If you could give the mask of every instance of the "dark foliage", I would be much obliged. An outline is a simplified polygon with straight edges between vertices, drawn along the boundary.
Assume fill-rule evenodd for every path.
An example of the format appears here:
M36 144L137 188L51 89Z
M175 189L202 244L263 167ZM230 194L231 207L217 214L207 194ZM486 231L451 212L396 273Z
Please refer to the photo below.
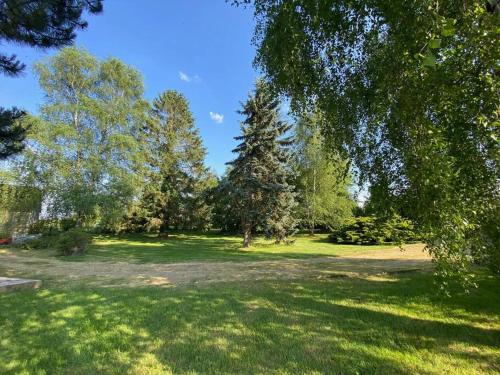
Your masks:
M414 230L414 227L411 221L403 218L398 215L393 215L392 217L386 218L379 218L372 216L357 217L350 220L338 230L334 231L329 237L332 242L346 244L362 244L364 245L390 243L402 243L416 241L418 237Z
M26 129L17 122L26 113L16 108L6 109L0 107L0 160L19 152L24 148L23 142L26 135Z
M92 13L100 13L102 9L102 0L31 0L27 1L11 0L1 0L0 5L0 38L8 42L13 42L35 47L47 48L64 46L72 43L76 35L74 30L87 28L87 22L81 19L83 12L87 10ZM14 76L18 74L24 69L25 65L18 60L15 55L7 56L0 53L0 71L8 75Z
M91 243L92 241L92 235L80 229L74 228L60 234L55 245L56 250L62 255L83 255L87 248Z

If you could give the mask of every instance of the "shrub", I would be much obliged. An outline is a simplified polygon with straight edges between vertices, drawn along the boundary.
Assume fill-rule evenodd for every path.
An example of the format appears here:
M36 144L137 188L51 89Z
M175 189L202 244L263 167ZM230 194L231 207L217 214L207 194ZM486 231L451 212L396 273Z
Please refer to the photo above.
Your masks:
M57 241L55 245L57 251L62 255L80 255L84 253L92 241L92 235L77 228L73 228L69 230L60 234Z
M398 215L394 215L388 218L378 218L374 216L365 216L357 217L347 221L341 228L331 233L329 237L330 242L350 244L367 244L398 243L409 242L417 240L418 238L414 231L414 226L410 220L403 218Z
M20 246L28 249L29 250L35 249L36 250L41 250L45 249L54 248L56 243L58 239L58 235L42 235L41 237L33 239L28 240L19 245Z
M59 225L58 220L54 219L41 219L30 225L28 232L30 234L34 234L51 235L59 232Z
M37 221L30 225L28 230L28 234L36 234L49 235L58 234L59 232L63 232L76 227L77 223L76 219L72 218L64 218L62 219L42 219Z
M77 223L76 219L72 218L64 218L59 220L59 229L64 232L76 227Z

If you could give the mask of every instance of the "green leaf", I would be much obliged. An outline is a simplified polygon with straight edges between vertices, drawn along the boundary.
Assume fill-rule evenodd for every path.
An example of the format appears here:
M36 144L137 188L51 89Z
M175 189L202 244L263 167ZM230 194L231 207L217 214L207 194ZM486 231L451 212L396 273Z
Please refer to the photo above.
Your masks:
M423 65L427 67L435 67L436 65L436 58L429 50L423 61Z
M443 27L441 33L444 36L448 37L454 35L456 30L455 31L455 26L456 20L454 19L448 19L443 22Z
M432 39L429 43L429 47L432 49L436 49L440 48L441 44L441 39L437 38L436 39Z

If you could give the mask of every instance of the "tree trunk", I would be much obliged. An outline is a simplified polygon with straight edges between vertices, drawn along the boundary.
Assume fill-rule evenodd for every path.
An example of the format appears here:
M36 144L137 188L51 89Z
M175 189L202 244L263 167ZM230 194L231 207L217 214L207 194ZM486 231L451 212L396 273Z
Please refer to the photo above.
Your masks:
M159 238L168 239L169 221L168 215L165 213L161 223L158 236Z
M311 220L310 235L314 237L315 219L316 212L315 210L316 190L316 168L314 168L313 171L313 190L312 205Z
M251 240L251 225L247 224L246 223L243 227L244 237L243 242L243 246L244 248L248 248L250 246Z

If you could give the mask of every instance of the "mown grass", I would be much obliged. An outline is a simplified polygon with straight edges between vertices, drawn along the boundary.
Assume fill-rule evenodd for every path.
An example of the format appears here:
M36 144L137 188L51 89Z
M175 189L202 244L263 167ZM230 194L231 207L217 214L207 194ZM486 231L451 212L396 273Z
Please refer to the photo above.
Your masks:
M60 260L71 261L85 261L89 260L110 261L124 261L144 263L162 263L200 261L251 261L289 259L300 259L327 256L349 255L361 251L392 248L396 245L365 246L332 244L327 241L327 235L321 234L312 237L305 235L299 235L295 237L295 242L290 245L275 245L273 241L262 238L257 238L252 246L246 250L241 247L242 238L238 236L230 236L208 233L199 234L191 233L172 234L168 239L161 239L154 235L143 234L122 236L97 236L84 256L61 257ZM31 256L55 256L54 251L49 248L48 250L29 251L17 249L16 253Z
M319 280L302 280L290 282L253 282L241 284L219 284L202 287L170 288L100 288L65 282L46 281L44 289L0 295L0 374L6 374L239 374L243 373L374 374L491 374L500 372L500 279L482 275L479 288L468 295L456 294L452 299L436 296L430 274L414 273L383 278Z

